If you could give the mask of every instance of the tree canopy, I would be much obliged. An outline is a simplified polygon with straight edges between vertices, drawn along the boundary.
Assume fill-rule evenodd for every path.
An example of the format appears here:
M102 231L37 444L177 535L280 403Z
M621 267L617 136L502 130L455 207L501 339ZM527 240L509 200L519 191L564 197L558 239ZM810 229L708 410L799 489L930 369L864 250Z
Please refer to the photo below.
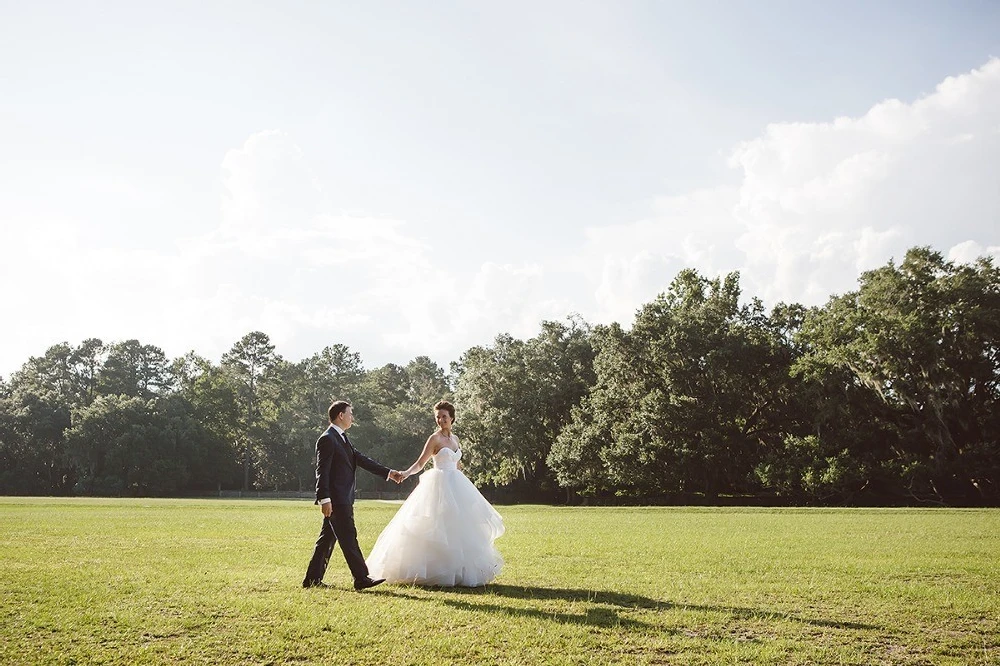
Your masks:
M447 371L428 357L366 369L359 354L337 342L296 363L280 357L265 332L252 331L236 342L217 364L192 352L170 360L159 347L139 341L56 343L0 383L0 492L10 494L160 495L214 492L223 489L308 491L313 483L315 438L326 425L329 402L348 398L356 407L355 445L392 467L409 466L434 428L432 404L445 397L455 402L467 474L503 499L619 502L756 501L799 503L923 503L994 504L1000 498L1000 271L989 258L956 264L929 248L912 248L898 265L894 261L860 276L857 290L830 298L822 308L780 303L767 311L759 300L742 301L739 274L710 277L685 269L629 323L592 326L578 316L541 322L537 335L523 340L501 332L490 344L469 348ZM383 480L359 474L360 490L395 490Z

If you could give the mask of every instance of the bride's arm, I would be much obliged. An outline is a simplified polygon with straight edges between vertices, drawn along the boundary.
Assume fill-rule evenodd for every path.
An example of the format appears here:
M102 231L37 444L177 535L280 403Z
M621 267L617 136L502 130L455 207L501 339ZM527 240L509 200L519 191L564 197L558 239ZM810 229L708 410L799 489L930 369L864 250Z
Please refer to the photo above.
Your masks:
M418 459L408 468L402 472L404 478L421 471L433 454L433 445L434 435L431 435L426 442L424 447Z

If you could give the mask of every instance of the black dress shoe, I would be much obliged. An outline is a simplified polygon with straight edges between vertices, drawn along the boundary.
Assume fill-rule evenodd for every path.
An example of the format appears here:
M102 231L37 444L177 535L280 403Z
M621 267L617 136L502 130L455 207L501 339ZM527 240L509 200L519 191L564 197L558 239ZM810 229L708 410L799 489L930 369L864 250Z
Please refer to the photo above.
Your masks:
M374 579L367 578L363 579L354 581L354 588L356 591L360 591L377 586L385 581L385 579Z
M302 584L303 588L329 588L330 586L318 580L305 580Z

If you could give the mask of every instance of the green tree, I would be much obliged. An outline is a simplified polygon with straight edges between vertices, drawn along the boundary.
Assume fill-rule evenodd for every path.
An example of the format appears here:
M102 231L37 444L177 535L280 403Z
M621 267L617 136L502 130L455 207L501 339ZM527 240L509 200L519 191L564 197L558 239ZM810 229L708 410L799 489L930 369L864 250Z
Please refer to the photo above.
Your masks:
M74 409L72 427L65 431L68 453L74 461L79 475L77 492L94 495L122 495L137 496L175 494L189 488L193 476L205 463L204 431L193 417L189 405L177 395L148 401L138 397L116 394L98 397L92 404Z
M154 421L151 407L142 398L120 395L100 396L90 405L74 409L73 426L66 431L67 449L80 475L76 491L91 495L110 495L141 494L147 474L152 465L157 425Z
M274 405L268 403L266 399L273 388L280 359L266 334L256 331L247 334L239 341L223 356L222 365L235 385L238 398L242 408L241 433L243 456L243 491L248 490L250 485L250 473L253 449L260 435L266 431L266 427L260 427L260 417L264 415L273 415Z
M295 364L281 362L276 369L278 377L274 390L275 418L267 420L264 426L267 430L261 442L261 485L276 489L288 489L303 490L311 483L314 472L314 442L327 417L327 408L322 408L322 417L318 412L317 406L324 403L329 407L329 400L316 401L316 387L305 372L309 365L305 362Z
M5 390L5 436L0 442L0 454L5 464L0 476L0 484L10 492L41 494L64 494L70 491L75 483L73 466L66 454L63 432L71 425L71 409L87 403L92 393L93 375L87 372L88 365L81 360L94 345L88 340L78 349L64 342L51 346L41 357L32 357L14 374Z
M418 356L409 362L405 368L406 382L406 401L415 406L422 406L429 413L434 404L440 400L444 399L451 394L449 379L443 368L426 356Z
M0 381L0 494L18 495L27 494L44 494L56 492L50 470L51 461L42 447L38 446L32 435L40 434L44 436L50 430L52 439L59 438L67 423L57 421L47 428L42 423L54 416L44 403L39 406L40 398L35 394L22 391L16 399L10 387ZM39 413L38 407L42 407L45 413Z
M786 402L792 391L788 373L795 352L785 343L789 312L781 311L772 322L757 300L741 307L738 273L710 281L691 269L680 272L668 291L640 310L630 332L615 324L602 332L595 364L597 379L588 399L572 413L573 422L563 430L549 461L557 473L560 484L589 496L608 492L642 496L697 492L713 497L722 491L745 492L751 489L752 469L762 451L779 441L787 425Z
M170 372L177 387L177 395L187 403L194 418L203 432L203 448L199 470L195 471L193 478L198 487L239 488L242 482L242 449L233 445L241 443L244 432L242 418L244 412L240 402L236 384L225 369L192 352L173 361Z
M82 405L90 404L96 397L98 393L99 377L102 370L107 349L102 341L96 338L88 338L78 347L71 352L70 361L75 370L79 387L79 395Z
M147 486L148 492L159 495L181 492L204 492L216 490L220 484L220 478L232 478L235 465L230 447L226 441L215 434L198 416L196 406L182 393L171 393L155 400L154 408L159 430L157 437L159 444L157 450L158 467Z
M93 352L92 344L100 345L100 341L88 340L79 348L75 348L65 342L54 345L48 348L43 356L30 358L11 378L11 386L14 391L23 390L46 396L54 402L64 404L67 410L75 406L85 404L94 397L94 366L99 366L99 361L86 359L87 355Z
M285 487L303 490L312 485L315 471L315 442L318 435L328 424L328 409L332 401L339 399L358 400L364 376L360 355L343 344L333 344L294 365L286 364L281 366L281 374L276 401L278 407L277 418L271 423L272 431L267 440L270 444L268 451L269 483L275 487Z
M968 265L952 263L928 248L913 248L898 267L893 263L861 275L859 290L831 299L826 307L813 313L804 323L803 336L811 348L802 365L841 372L890 409L885 419L895 426L894 446L887 452L908 492L917 496L977 498L997 498L1000 481L1000 423L997 418L1000 396L1000 272L986 257Z
M436 428L432 411L433 405L440 400L451 398L449 382L444 370L428 357L420 355L405 366L390 364L368 373L361 398L366 404L359 412L369 419L355 426L359 431L359 440L365 442L367 453L391 467L400 468L408 466L419 454L427 438ZM359 489L379 489L387 487L384 483L372 477L360 477Z
M591 340L591 328L579 318L571 317L565 322L546 321L541 324L541 333L525 342L506 334L497 337L493 346L470 348L454 368L457 377L456 400L459 410L456 428L463 438L469 472L476 482L505 486L518 482L525 492L555 490L555 479L545 462L558 434L570 420L572 410L587 393L595 378L593 364L595 352Z
M318 428L327 422L328 408L333 400L343 399L356 394L365 374L359 354L342 344L334 344L326 347L321 351L300 362L303 397L308 403L308 408L312 416L312 421Z
M163 351L154 345L142 345L138 340L133 339L110 345L107 349L107 356L97 378L98 391L103 395L121 395L137 397L147 400L170 388L171 378L168 369L168 361Z
M403 458L401 449L407 448L406 441L412 441L403 434L408 424L414 434L421 430L414 419L407 424L405 415L410 413L417 418L419 411L409 405L407 396L410 382L405 366L391 363L365 372L362 380L346 398L352 402L355 421L351 431L351 438L358 448L370 456L389 466L400 465ZM378 490L386 487L384 483L367 474L358 476L358 489L363 490Z

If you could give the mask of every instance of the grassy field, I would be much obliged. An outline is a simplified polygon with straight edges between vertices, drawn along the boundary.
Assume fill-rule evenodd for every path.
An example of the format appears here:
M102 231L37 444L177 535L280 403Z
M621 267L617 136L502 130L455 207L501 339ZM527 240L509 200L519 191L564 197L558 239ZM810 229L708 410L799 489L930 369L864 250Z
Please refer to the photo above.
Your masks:
M319 523L319 510L306 501L54 499L0 498L0 664L123 664L146 663L263 664L1000 664L1000 510L499 507L509 531L497 544L508 561L501 577L486 589L428 589L387 585L356 594L338 548L326 580L335 588L303 590L299 586ZM356 507L361 543L366 553L397 505L367 500Z

